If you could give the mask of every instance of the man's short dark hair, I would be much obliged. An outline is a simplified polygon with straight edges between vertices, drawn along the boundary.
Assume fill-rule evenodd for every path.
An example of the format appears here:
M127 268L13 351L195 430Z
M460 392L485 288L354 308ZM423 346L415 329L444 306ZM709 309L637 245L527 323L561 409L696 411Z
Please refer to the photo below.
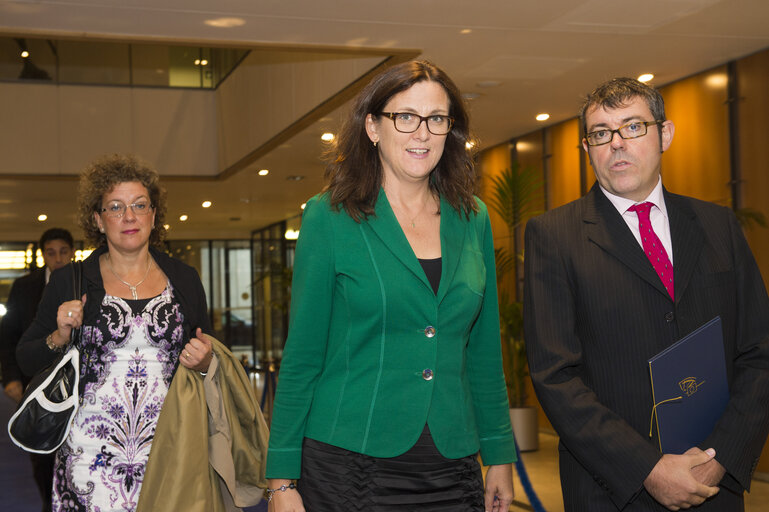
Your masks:
M615 109L626 105L635 98L639 97L645 100L655 121L666 121L664 101L660 93L652 87L632 78L620 77L603 83L587 96L580 110L580 117L583 133L587 133L586 118L587 111L596 107Z
M70 246L70 248L74 249L74 243L72 235L68 230L61 228L52 228L45 231L40 238L39 245L40 250L43 251L46 243L55 240L61 240Z

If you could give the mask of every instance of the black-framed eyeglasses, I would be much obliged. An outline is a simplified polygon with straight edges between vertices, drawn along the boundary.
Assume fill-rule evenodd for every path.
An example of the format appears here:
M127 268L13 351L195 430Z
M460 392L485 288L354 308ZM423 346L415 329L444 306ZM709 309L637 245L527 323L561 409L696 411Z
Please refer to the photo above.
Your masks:
M621 126L617 129L613 130L607 128L596 130L587 134L586 139L589 146L597 146L606 144L611 142L615 133L618 133L622 139L633 139L646 135L648 130L648 126L662 124L663 121L634 121Z
M104 213L109 217L120 218L125 214L127 207L130 207L134 215L146 215L150 213L154 207L149 201L138 201L129 205L127 205L121 201L110 201L105 208L98 209L99 213Z
M432 115L424 117L414 113L400 112L380 112L380 115L387 116L393 121L395 129L402 133L412 133L418 130L422 122L425 122L429 132L434 135L446 135L451 131L454 121L453 117L445 115Z

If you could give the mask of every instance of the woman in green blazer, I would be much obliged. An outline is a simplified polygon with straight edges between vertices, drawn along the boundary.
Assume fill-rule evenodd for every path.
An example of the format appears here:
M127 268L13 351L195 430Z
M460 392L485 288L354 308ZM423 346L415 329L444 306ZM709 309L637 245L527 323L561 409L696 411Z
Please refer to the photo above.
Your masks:
M279 378L267 464L272 511L386 511L418 506L420 511L506 511L512 499L512 469L515 453L502 368L493 242L486 206L472 195L476 177L465 143L469 135L467 114L456 86L443 71L428 62L412 61L390 68L374 79L356 98L351 116L337 138L336 151L327 169L328 190L307 202L297 246L292 289L291 321ZM476 453L489 467L485 492Z

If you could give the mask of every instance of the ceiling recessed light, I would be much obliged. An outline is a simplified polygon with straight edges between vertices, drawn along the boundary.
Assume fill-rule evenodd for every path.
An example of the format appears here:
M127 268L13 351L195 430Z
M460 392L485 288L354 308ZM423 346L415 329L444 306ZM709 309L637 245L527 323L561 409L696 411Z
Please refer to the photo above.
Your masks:
M474 100L480 97L480 94L476 92L465 92L467 93L462 93L462 97L466 100L470 100L468 101Z
M502 82L498 80L487 80L485 81L481 81L476 83L476 87L477 86L481 88L488 88L495 87L501 85Z
M188 220L188 215L184 214L179 217L179 220L183 222L187 220Z
M648 73L640 75L637 79L639 81L645 83L651 81L654 77L654 75L649 73Z
M200 205L204 208L208 208L211 207L212 203L211 201L206 200Z
M471 149L475 146L475 143L471 141L467 141L465 145L466 149L470 150Z
M297 240L299 235L299 230L287 229L284 235L286 240Z
M263 176L265 176L269 174L269 170L267 169L262 169L258 171L258 175Z
M163 226L166 231L170 229L170 225L168 224L164 224Z
M244 25L246 22L242 18L232 17L222 17L220 18L205 20L204 23L209 26L220 28L230 28Z
M200 65L201 61L200 59L195 59L194 64L195 66Z
M29 56L29 52L26 50L25 50L21 52L21 57L24 58L30 57Z
M468 34L472 33L472 29L467 28L465 29L460 30L460 34Z
M333 133L328 132L321 134L321 139L328 142L332 141L334 138L335 137Z
M208 62L206 59L204 59L200 61L200 65L205 66L209 63Z
M549 119L550 117L551 116L547 113L541 113L537 115L535 119L538 121L545 121Z
M37 220L41 222L46 221L48 217L47 216L46 214L40 214L39 216L38 214Z
M303 210L305 209L306 205L306 203L302 203L300 208Z

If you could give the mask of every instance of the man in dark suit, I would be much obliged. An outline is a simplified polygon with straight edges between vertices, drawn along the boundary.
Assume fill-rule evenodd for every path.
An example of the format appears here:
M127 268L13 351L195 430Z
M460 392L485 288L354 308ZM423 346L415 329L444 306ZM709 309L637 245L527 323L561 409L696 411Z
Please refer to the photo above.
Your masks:
M2 368L2 377L5 393L18 404L21 400L24 388L31 378L22 373L17 363L15 355L16 345L24 332L33 320L44 289L52 271L62 267L69 263L74 255L73 238L69 231L59 228L52 228L43 233L39 243L45 264L44 268L38 269L18 279L13 283L6 306L7 311L0 325L0 364ZM43 503L43 511L51 510L51 502L53 467L53 455L30 454L35 480L40 492Z
M563 495L566 511L650 511L686 508L723 512L743 510L743 492L747 490L769 428L769 299L754 259L733 213L727 208L667 192L661 183L661 153L671 145L675 125L665 118L663 99L657 91L633 79L613 79L590 93L580 115L586 136L583 142L598 181L585 197L529 221L525 239L525 333L531 374L539 400L560 437L559 454ZM658 439L648 436L653 402L647 360L717 315L722 319L730 402L705 442L680 455L660 453Z

